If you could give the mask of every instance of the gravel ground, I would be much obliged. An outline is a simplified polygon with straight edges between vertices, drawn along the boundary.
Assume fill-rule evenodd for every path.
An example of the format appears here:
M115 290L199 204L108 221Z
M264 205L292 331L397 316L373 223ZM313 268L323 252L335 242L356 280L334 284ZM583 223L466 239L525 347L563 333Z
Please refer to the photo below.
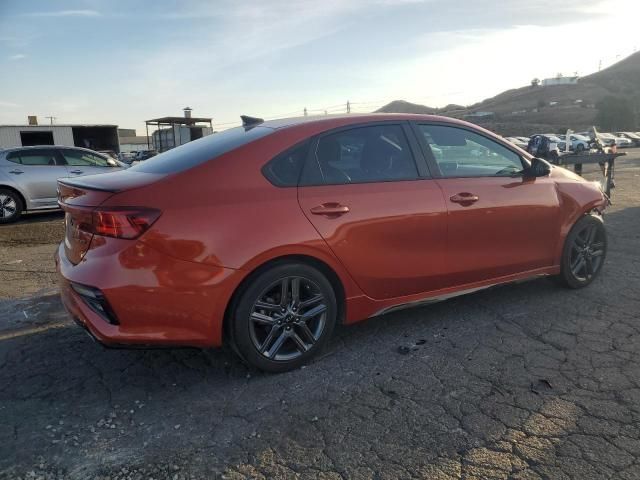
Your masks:
M150 479L253 478L382 479L409 478L441 479L640 478L640 155L619 162L614 203L606 217L611 247L602 276L585 290L568 291L545 279L497 288L426 307L387 315L355 326L339 328L324 356L302 369L279 375L266 375L246 368L226 350L108 350L90 341L80 329L70 324L52 289L52 253L61 233L61 215L37 215L24 224L0 228L0 268L3 277L0 305L0 479Z
M51 293L55 288L56 275L53 255L64 234L64 215L60 212L27 214L18 224L0 226L0 274L3 280L0 284L0 299L22 297L35 294Z

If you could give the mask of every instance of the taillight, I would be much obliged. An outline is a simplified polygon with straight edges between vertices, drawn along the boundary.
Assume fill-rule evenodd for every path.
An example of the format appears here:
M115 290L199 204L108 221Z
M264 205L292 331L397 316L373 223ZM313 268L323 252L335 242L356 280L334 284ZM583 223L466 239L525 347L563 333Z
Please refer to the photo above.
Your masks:
M104 207L96 209L92 213L92 225L82 224L81 229L88 230L97 235L126 239L133 239L137 238L150 228L159 217L161 212L154 209L131 207Z

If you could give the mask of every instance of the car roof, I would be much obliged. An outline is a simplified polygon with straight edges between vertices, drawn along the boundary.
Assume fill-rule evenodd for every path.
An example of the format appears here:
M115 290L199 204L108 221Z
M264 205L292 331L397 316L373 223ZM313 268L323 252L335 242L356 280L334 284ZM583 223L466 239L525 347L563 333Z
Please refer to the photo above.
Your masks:
M57 145L41 145L37 146L31 146L11 147L4 149L0 149L0 151L2 154L19 151L25 151L43 149L52 149L50 148L59 149L68 149L77 150L99 155L100 156L104 156L105 154L98 151L93 150L82 147L73 146Z
M472 126L475 128L482 128L467 122L449 117L433 115L394 113L366 113L364 114L339 114L295 117L269 120L255 124L258 126L276 129L281 129L301 125L318 124L329 128L346 125L380 121L426 121L455 124L459 125Z
M29 146L9 147L2 150L7 151L26 150L56 148L71 149L83 150L90 152L97 152L97 151L89 149L82 147L73 146L59 145L38 145L34 146Z

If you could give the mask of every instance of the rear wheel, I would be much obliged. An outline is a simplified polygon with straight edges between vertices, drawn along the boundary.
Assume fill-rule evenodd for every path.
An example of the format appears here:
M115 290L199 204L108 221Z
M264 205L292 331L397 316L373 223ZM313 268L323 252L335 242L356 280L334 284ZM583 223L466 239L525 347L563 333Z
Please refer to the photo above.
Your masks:
M563 284L571 288L581 288L588 285L596 278L603 266L607 250L607 237L605 228L601 218L592 215L588 215L581 218L573 227L566 239L562 258L560 279Z
M336 297L331 284L321 272L309 265L292 263L278 265L256 276L242 294L235 306L231 321L232 337L237 351L248 363L262 370L272 372L282 372L299 367L318 353L326 344L336 323L337 313Z
M0 224L13 222L18 220L20 217L24 208L22 200L18 194L11 190L0 188Z

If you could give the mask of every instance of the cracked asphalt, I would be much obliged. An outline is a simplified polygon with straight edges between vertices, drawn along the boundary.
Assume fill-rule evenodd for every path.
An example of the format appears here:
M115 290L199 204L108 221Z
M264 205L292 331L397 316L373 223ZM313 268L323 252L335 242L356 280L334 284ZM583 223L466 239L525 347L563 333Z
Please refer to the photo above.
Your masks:
M496 288L426 307L394 313L339 330L323 356L304 368L280 375L266 375L247 368L226 350L107 350L92 341L66 317L44 270L51 269L53 245L1 246L0 266L23 251L28 268L13 263L0 274L22 287L3 290L0 305L0 479L199 479L203 478L432 479L564 479L640 479L640 154L619 162L614 203L606 217L611 247L602 274L590 287L577 291L566 290L545 279ZM55 214L0 230L0 241L31 228L55 232L61 216ZM22 272L9 277L4 274L13 268Z

